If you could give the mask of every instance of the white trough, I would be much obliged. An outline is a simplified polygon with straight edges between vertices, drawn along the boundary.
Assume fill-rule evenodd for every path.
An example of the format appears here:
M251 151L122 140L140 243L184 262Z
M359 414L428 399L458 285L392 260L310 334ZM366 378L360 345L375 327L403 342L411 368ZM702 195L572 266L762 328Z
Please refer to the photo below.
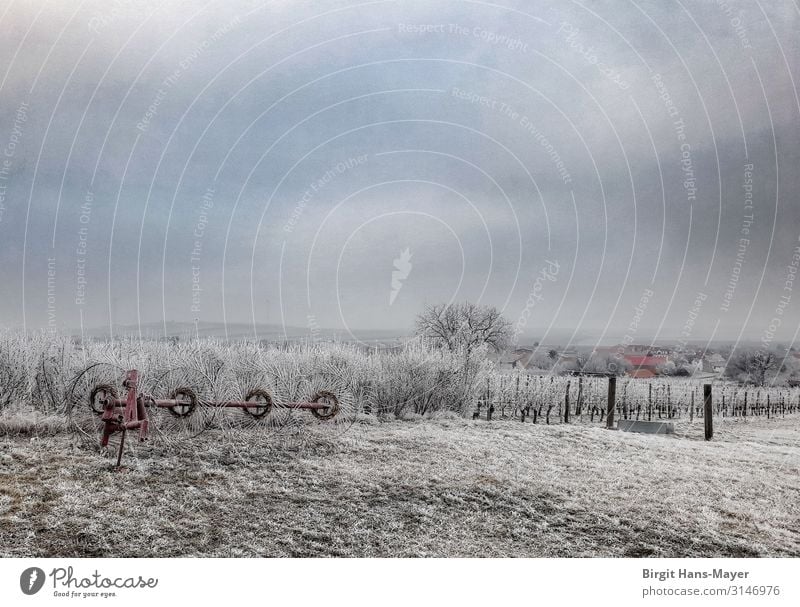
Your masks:
M673 422L655 421L627 420L619 420L618 425L618 429L622 431L643 433L656 434L673 434L675 431Z

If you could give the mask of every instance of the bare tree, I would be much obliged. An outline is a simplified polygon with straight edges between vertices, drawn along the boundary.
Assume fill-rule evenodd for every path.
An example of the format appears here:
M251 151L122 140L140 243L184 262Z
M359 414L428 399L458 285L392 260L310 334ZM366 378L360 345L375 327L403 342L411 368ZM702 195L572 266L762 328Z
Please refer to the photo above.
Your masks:
M429 306L416 318L416 334L450 350L465 348L467 352L471 352L476 348L485 344L495 351L500 351L506 346L511 335L511 325L496 308L465 302L456 304L438 304Z
M739 381L750 383L760 386L777 383L786 378L782 377L788 370L782 354L776 351L759 348L754 350L747 350L736 352L729 358L725 371L726 376Z

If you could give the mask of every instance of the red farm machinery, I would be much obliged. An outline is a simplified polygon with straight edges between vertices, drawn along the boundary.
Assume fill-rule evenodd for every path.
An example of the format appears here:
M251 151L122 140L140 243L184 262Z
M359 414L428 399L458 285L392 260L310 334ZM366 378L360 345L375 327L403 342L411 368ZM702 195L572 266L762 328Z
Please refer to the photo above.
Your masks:
M108 447L110 437L117 433L121 434L116 466L120 466L127 431L137 431L139 442L147 439L150 421L147 410L153 408L164 409L177 418L190 417L199 407L213 407L219 409L239 409L253 419L266 418L274 408L309 410L315 418L325 421L333 418L340 412L340 403L331 391L319 390L305 402L275 402L269 391L259 388L250 389L242 400L229 400L213 401L199 398L193 389L186 387L175 388L167 399L159 399L139 389L139 372L134 369L126 372L122 386L126 393L124 398L120 398L115 387L108 383L101 383L94 386L89 393L89 403L92 409L100 418L103 423L101 447Z

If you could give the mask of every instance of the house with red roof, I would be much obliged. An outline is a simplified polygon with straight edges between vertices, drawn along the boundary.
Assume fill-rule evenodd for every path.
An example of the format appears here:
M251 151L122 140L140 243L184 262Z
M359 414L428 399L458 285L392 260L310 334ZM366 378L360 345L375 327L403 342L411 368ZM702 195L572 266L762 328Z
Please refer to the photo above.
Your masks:
M633 355L627 354L623 357L632 367L628 374L631 378L645 379L649 379L657 375L657 368L665 364L668 360L667 355Z

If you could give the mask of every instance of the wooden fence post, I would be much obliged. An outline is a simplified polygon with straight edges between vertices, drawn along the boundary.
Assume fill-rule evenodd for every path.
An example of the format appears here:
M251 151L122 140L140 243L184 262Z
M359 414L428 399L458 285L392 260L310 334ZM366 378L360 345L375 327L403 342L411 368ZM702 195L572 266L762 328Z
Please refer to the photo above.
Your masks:
M658 399L658 392L662 392L663 394L663 387L659 390L657 390L657 403L656 407L658 414L658 419L661 419L662 417L663 404L662 400Z
M667 414L668 418L672 418L673 416L670 385L668 383L667 388Z
M622 402L622 415L623 419L628 420L627 392L627 387L629 382L625 381L623 385Z
M606 426L607 429L613 429L614 423L614 413L616 389L616 377L609 377L608 390L608 400L607 407Z
M569 423L569 419L570 411L569 412L570 402L569 395L571 382L568 380L566 384L565 402L564 417L564 423L567 424Z
M500 396L501 418L505 418L505 406L506 402L504 398L506 394L505 381L505 376L501 374L500 380L500 384L498 392Z
M490 381L489 377L487 377L486 382L486 394L487 416L487 421L491 421L492 415L494 411L493 401L491 400Z
M577 405L576 414L578 416L582 415L582 409L583 389L583 385L582 376L579 376L578 383Z
M712 439L713 435L713 422L712 399L712 388L711 384L704 384L704 420L705 440L708 441Z

